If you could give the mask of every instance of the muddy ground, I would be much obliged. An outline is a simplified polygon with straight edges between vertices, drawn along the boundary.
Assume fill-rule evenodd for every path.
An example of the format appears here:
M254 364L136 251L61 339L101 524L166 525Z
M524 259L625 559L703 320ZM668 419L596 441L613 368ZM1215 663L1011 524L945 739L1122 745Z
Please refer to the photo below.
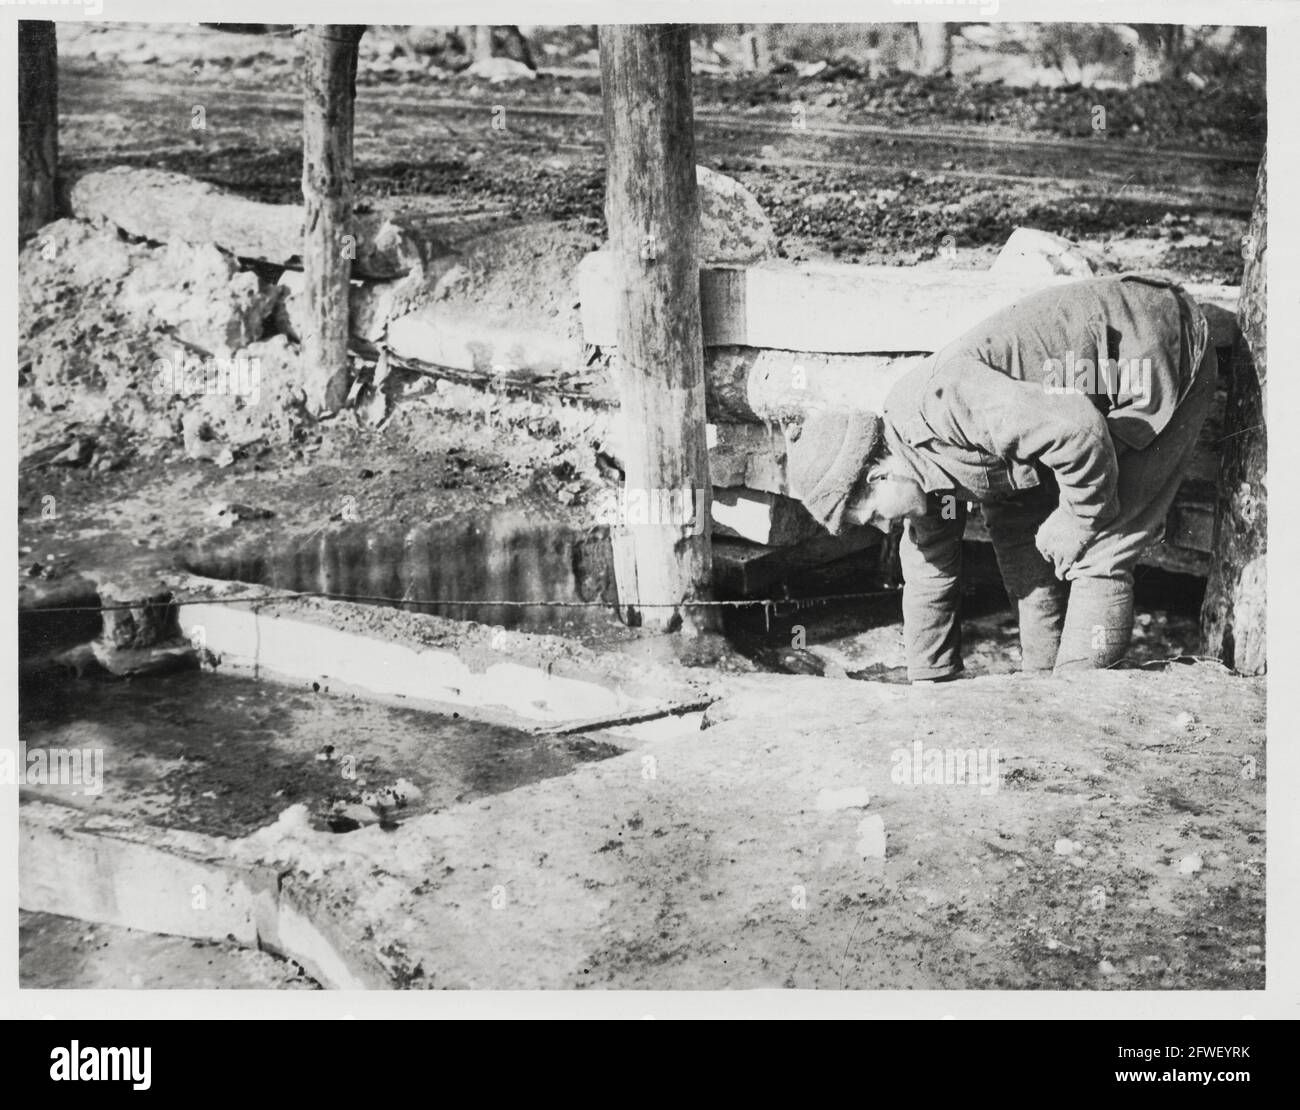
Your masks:
M831 80L807 81L788 75L695 78L698 159L737 178L756 195L777 226L783 256L907 265L956 249L960 265L982 267L1017 225L1038 227L1087 242L1108 254L1114 269L1157 266L1188 280L1240 282L1240 252L1264 130L1263 98L1245 89L1192 94L1181 82L1129 91L1076 88L1025 91L946 78L858 77L842 72ZM398 74L376 60L363 67L355 120L359 198L394 203L426 216L451 209L480 221L555 218L603 235L603 157L598 76L542 75L532 82L498 86L417 66ZM65 167L69 175L120 164L176 169L268 202L300 200L301 114L291 48L238 65L223 42L204 36L156 62L85 56L91 45L74 42L60 62ZM1094 108L1100 102L1108 111L1106 130L1093 130ZM195 104L206 109L204 130L190 127Z
M729 679L730 692L706 713L707 730L665 738L506 794L416 818L387 833L373 827L335 837L306 829L293 815L229 849L237 858L275 861L298 904L328 922L371 983L415 988L1251 989L1264 986L1263 683L1192 665L1055 679L996 676L929 689L784 676ZM923 752L983 751L991 778L909 778L917 743Z

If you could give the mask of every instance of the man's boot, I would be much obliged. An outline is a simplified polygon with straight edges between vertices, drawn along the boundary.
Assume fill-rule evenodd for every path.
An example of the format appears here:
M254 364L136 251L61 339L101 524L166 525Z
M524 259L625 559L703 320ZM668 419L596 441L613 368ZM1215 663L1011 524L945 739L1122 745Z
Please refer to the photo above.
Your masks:
M1026 595L1018 600L1019 634L1022 657L1021 669L1025 672L1044 672L1052 670L1057 658L1067 606L1067 590L1064 583L1057 582L1035 587Z
M1056 672L1107 668L1121 660L1127 651L1131 637L1134 615L1132 576L1121 578L1103 578L1083 577L1073 580L1055 667Z

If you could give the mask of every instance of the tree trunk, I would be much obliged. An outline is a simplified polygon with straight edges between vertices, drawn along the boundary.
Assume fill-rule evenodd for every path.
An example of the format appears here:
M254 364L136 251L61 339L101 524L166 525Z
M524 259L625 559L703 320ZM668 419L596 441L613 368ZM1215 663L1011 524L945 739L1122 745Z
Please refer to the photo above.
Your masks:
M1256 202L1245 247L1246 257L1239 307L1242 338L1234 349L1231 380L1225 413L1213 560L1200 619L1207 651L1243 674L1260 674L1266 670L1266 630L1267 464L1266 389L1267 339L1266 314L1267 160L1260 165Z
M317 414L337 411L345 402L349 387L349 282L357 245L352 225L354 204L353 131L358 45L365 27L345 25L310 26L305 36L303 170L304 220L304 328L302 355L306 371L309 409Z
M1140 24L1134 26L1138 36L1134 60L1134 84L1155 82L1177 77L1180 69L1182 28L1175 24Z
M717 626L712 609L683 606L682 601L708 599L711 587L710 508L702 334L699 297L698 216L691 82L690 27L681 24L601 26L600 46L607 170L606 212L611 248L619 254L619 349L613 366L625 429L625 517L612 531L620 606L628 623L694 635Z
M19 20L18 28L19 207L19 237L24 239L58 216L60 207L57 191L58 154L58 105L56 28L52 21Z
M490 60L493 56L493 28L489 25L478 25L473 28L474 35L473 37L474 45L473 49L475 61Z
M952 38L952 24L946 23L916 23L918 50L918 59L917 72L924 75L941 74L950 71L953 53Z

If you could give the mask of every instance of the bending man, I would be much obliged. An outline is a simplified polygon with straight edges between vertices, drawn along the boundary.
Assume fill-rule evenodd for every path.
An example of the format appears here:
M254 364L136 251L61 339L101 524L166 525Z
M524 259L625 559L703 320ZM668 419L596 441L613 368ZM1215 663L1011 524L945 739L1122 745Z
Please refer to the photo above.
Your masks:
M808 480L818 487L805 502L835 532L845 521L887 528L899 518L906 520L900 551L904 580L904 627L909 677L914 681L942 681L962 671L959 613L961 548L968 501L980 504L1006 588L1018 606L1023 668L1029 671L1108 667L1124 657L1133 624L1133 569L1142 552L1159 538L1214 395L1217 367L1204 313L1179 287L1147 277L1125 276L1078 281L1028 297L984 321L896 383L885 398L882 433L864 437L844 415L813 418L791 455L792 481L801 462L806 470L813 443L829 433L836 465L854 458L852 443L864 450L853 485L835 490L832 464Z

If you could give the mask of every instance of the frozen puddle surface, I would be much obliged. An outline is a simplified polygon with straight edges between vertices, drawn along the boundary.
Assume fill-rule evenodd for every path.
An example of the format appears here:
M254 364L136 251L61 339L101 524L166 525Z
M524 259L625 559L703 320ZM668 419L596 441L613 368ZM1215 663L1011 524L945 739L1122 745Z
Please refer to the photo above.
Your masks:
M26 744L28 776L24 791L44 800L134 817L147 823L229 837L241 837L271 823L290 805L306 804L317 827L342 833L371 822L383 825L564 774L581 763L620 754L618 748L581 737L540 736L511 728L242 678L221 677L195 671L159 678L52 685L24 695L19 705L19 739ZM60 749L82 753L81 782L33 783L32 754ZM102 771L99 792L95 793L96 768Z

